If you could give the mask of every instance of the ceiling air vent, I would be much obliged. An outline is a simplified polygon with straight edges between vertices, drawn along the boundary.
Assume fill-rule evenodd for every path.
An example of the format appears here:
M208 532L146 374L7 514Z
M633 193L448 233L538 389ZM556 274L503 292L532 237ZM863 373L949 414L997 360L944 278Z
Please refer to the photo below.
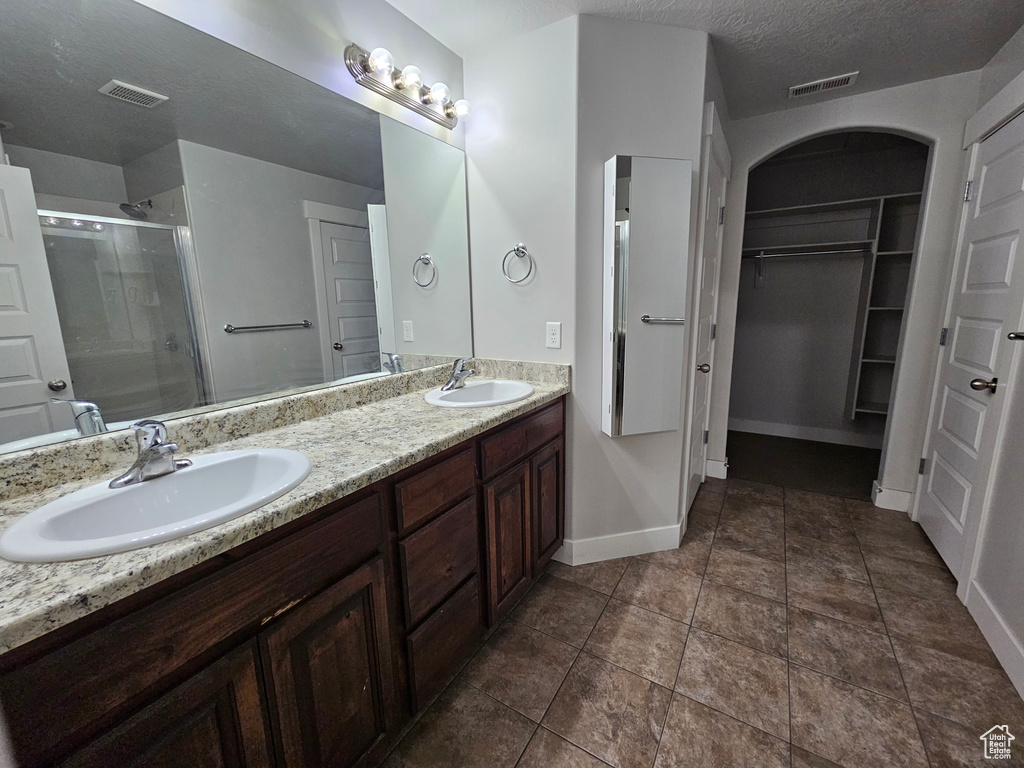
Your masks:
M168 97L143 88L116 80L112 80L97 90L98 92L129 103L148 108L152 108L168 100Z
M817 93L821 93L853 85L857 80L860 71L850 73L794 86L789 88L789 98L797 98Z

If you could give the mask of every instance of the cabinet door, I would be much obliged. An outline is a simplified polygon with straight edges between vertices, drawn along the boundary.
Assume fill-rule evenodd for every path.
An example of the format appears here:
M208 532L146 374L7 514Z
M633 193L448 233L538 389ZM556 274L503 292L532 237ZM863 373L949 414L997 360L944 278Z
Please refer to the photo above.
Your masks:
M491 624L504 613L529 587L531 579L530 468L528 463L524 463L485 485L485 490L488 573L488 607Z
M533 550L533 568L535 573L548 563L552 556L562 546L564 535L564 441L560 439L541 451L531 461L531 478L533 495L532 512Z
M353 765L386 733L393 694L392 668L382 560L378 557L351 575L291 611L260 636L270 706L274 721L278 762L291 768L343 767Z
M258 683L254 645L250 643L215 663L71 757L61 765L77 768L112 768L116 766L130 766L134 768L243 768L269 768L271 763Z

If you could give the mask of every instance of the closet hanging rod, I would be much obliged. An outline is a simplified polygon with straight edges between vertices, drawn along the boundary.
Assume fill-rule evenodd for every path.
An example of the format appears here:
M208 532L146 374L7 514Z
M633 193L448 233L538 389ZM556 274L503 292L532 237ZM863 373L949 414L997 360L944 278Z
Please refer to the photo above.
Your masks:
M867 246L860 248L835 250L799 251L780 253L771 253L764 251L756 253L743 253L741 257L745 259L756 258L773 258L790 257L821 256L838 255L867 253L871 251L871 246Z

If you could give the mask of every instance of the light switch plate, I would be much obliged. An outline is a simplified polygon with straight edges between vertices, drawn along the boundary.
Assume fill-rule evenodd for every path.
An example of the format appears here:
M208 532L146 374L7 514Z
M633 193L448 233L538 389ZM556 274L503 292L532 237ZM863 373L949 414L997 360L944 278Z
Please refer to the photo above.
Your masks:
M407 320L402 322L403 336L403 340L406 342L410 342L414 341L413 321Z
M546 326L546 348L559 349L561 348L561 322L548 322Z

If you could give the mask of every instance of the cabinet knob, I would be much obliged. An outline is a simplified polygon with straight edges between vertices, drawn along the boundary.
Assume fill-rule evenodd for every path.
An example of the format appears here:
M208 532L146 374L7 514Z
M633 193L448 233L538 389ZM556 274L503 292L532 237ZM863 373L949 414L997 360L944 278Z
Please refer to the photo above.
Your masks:
M706 363L697 366L697 370L702 373L709 373L711 369L710 365Z
M343 348L343 344L339 342L336 342L332 344L333 349L337 351L341 351Z

